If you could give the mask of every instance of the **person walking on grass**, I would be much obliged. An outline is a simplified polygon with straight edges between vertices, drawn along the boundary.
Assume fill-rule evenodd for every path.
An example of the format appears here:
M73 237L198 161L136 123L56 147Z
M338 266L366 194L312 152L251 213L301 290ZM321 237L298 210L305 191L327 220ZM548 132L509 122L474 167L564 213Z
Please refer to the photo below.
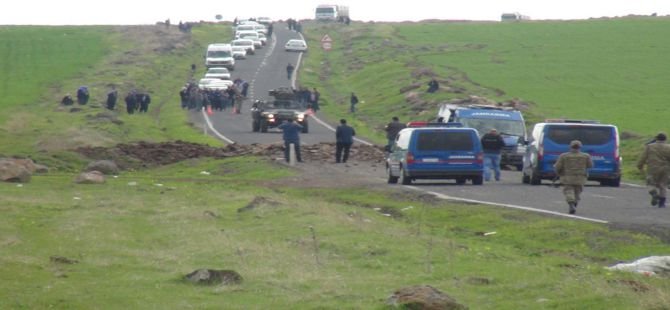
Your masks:
M582 144L580 140L573 140L570 144L570 151L560 155L554 166L555 172L560 178L561 183L563 186L563 193L568 204L569 208L569 214L575 214L580 200L580 196L583 190L583 187L587 180L588 174L588 170L594 166L590 155L580 151Z
M637 167L641 173L645 173L644 167L647 166L646 175L648 191L651 196L651 205L661 208L665 208L666 204L668 181L670 173L670 144L666 144L667 136L663 133L658 133L654 141L646 145L644 150L637 163Z
M345 119L341 119L339 125L336 130L336 151L335 155L336 159L336 163L346 163L349 157L350 149L353 143L353 138L355 135L355 130L351 126L347 125L347 121Z
M356 108L356 106L359 102L359 100L357 96L352 91L350 98L350 112L353 113L355 112Z

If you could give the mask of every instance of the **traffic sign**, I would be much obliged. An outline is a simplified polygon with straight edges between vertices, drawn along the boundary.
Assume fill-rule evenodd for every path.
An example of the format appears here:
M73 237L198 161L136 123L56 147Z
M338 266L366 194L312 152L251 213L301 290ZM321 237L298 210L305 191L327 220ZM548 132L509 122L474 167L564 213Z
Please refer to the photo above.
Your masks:
M327 34L322 37L321 42L322 48L326 51L331 50L332 48L332 42L333 40Z

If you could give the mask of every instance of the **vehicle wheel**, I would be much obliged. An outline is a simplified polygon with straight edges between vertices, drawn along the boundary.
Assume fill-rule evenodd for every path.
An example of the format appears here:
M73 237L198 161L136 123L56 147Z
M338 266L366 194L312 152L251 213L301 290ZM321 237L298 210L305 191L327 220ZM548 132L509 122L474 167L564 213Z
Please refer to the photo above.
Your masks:
M391 172L391 168L389 167L387 167L387 173L388 177L387 182L389 184L397 184L398 182L398 178L400 177L394 176L393 176Z
M252 123L252 131L254 132L258 132L260 129L260 125L258 121L257 120L253 120Z
M540 185L541 183L541 179L539 173L534 169L531 170L530 182L531 185Z
M457 178L456 180L456 184L459 185L464 185L466 183L466 179L461 177L462 178Z
M519 171L523 171L523 164L519 164L515 166L518 172Z
M473 185L482 185L483 183L483 176L480 175L480 176L473 177L472 180Z
M405 185L410 185L412 180L411 179L409 176L407 176L405 171L402 167L400 170L400 179L402 184Z
M530 176L526 175L528 174L522 173L522 183L525 184L529 184L530 182Z
M307 122L304 122L302 126L303 126L302 133L308 133L309 131L309 127Z
M264 133L266 133L268 129L268 127L267 120L263 119L260 122L260 131Z

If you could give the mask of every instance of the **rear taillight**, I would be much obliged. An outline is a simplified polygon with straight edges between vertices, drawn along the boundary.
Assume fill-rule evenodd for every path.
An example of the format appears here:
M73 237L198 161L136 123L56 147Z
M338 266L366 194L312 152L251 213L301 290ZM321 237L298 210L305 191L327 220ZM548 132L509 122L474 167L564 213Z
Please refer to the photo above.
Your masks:
M620 148L619 137L617 132L615 132L616 136L615 137L615 145L614 158L616 162L619 162L620 160Z
M541 142L538 147L537 160L540 161L542 160L544 155L544 150L543 145Z
M411 164L415 162L415 160L413 154L411 152L407 152L406 157L406 162L407 164Z
M484 156L484 154L482 153L477 153L475 162L477 163L475 164L483 164Z

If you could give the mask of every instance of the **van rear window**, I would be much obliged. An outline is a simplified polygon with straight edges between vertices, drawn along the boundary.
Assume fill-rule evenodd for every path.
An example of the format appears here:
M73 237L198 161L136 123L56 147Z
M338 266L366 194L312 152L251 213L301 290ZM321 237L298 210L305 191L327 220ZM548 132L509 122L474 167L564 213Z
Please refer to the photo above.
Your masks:
M547 131L547 137L552 141L559 144L568 144L574 140L580 140L585 145L601 145L606 144L613 140L613 131L611 127L600 127L572 126L550 126Z
M457 132L435 131L424 131L422 132L418 132L417 145L417 151L472 151L474 146L471 132Z

